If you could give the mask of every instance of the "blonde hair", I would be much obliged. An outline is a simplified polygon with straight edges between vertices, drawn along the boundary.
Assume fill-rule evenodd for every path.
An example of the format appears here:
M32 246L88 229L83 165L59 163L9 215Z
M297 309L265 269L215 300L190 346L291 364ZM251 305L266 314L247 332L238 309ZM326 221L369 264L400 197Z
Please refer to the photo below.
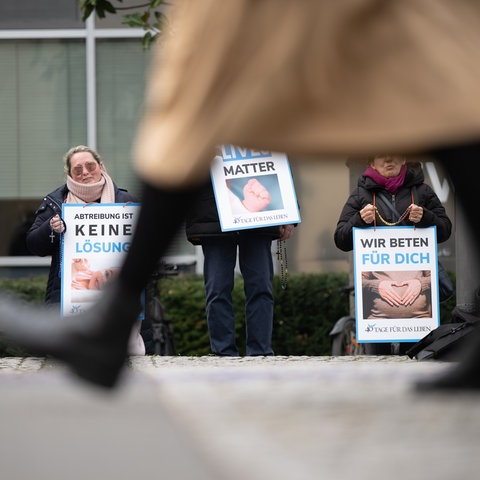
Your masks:
M103 167L105 171L105 167L103 163L100 155L93 149L87 146L82 145L78 145L69 149L64 155L63 160L64 158L64 170L65 174L69 175L71 167L71 157L75 154L81 152L87 152L91 154L100 166L104 166Z

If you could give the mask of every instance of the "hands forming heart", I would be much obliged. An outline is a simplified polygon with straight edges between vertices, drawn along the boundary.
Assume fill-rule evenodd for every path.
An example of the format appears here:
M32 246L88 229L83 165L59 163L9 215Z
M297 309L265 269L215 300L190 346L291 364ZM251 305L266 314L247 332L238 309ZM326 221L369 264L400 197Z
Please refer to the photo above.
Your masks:
M421 291L421 282L417 279L411 279L397 282L385 280L381 281L378 288L380 296L388 303L392 306L408 306L414 303L414 302L418 297Z

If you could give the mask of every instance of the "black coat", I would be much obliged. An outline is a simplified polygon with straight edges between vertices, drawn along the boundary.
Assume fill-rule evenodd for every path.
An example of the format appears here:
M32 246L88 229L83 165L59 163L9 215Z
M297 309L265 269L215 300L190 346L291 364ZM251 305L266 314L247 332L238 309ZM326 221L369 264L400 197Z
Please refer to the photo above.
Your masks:
M452 224L446 213L445 209L440 200L431 187L424 183L424 177L422 168L419 163L407 164L408 168L404 183L398 190L395 195L391 194L369 177L360 176L356 187L347 200L340 215L334 234L334 240L337 247L344 251L353 251L353 236L352 231L353 227L365 228L372 226L365 223L362 219L359 212L368 204L373 204L373 192L383 192L392 203L399 214L403 213L412 202L412 190L415 194L414 203L423 207L423 216L421 221L415 225L421 228L436 226L437 236L437 242L441 243L449 239L452 229ZM380 201L377 196L376 205L381 215L386 221L393 222L398 220L390 209ZM403 224L411 226L415 224L406 219ZM383 225L380 221L376 225Z
M195 245L200 245L205 238L220 236L253 235L267 236L273 240L279 238L280 234L279 226L273 226L256 228L234 231L222 232L213 190L210 180L202 189L186 218L186 235L188 240Z
M52 243L51 234L50 219L57 214L61 216L62 212L62 205L67 197L68 191L66 183L49 194L45 196L39 207L35 213L35 218L33 223L26 235L26 243L27 247L32 254L43 257L52 255L45 297L46 304L60 303L61 293L61 280L60 275L61 271L60 258L60 235L55 233ZM115 203L122 203L130 202L135 200L126 190L118 188L114 183L115 195Z

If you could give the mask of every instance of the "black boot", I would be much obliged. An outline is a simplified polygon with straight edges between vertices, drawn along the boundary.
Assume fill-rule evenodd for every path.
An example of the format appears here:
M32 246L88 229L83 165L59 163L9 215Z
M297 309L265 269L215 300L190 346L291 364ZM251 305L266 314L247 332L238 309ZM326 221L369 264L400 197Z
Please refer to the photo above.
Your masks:
M12 299L0 297L0 333L32 352L37 352L41 355L50 355L66 362L79 377L98 385L110 388L115 385L127 357L128 342L133 326L141 311L141 295L157 265L185 218L188 209L195 204L200 187L194 187L183 190L166 190L144 183L142 193L142 206L132 242L117 279L106 287L99 302L86 312L66 318L48 309L23 305L19 302Z
M141 311L140 299L120 289L117 284L112 282L105 290L100 300L86 312L69 317L62 317L58 312L46 307L33 306L5 296L0 297L0 334L24 348L30 353L42 356L49 355L65 362L79 377L96 385L108 388L115 386L127 358L127 347L132 327Z

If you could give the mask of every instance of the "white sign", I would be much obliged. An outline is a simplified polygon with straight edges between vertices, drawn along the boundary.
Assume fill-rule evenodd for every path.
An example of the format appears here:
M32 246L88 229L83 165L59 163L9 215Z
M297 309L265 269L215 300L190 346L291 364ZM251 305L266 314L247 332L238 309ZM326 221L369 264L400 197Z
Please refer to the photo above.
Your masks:
M353 228L354 252L354 280L357 341L361 343L416 342L440 325L439 311L436 227L423 228L405 227Z
M67 227L62 240L62 249L61 276L62 280L61 311L64 316L76 314L85 310L98 300L105 283L115 277L130 246L140 207L139 203L113 204L62 204L62 217Z
M295 190L287 156L282 153L254 150L231 145L219 146L219 154L215 158L211 167L211 177L222 231L227 231L256 228L275 225L294 224L301 222Z

